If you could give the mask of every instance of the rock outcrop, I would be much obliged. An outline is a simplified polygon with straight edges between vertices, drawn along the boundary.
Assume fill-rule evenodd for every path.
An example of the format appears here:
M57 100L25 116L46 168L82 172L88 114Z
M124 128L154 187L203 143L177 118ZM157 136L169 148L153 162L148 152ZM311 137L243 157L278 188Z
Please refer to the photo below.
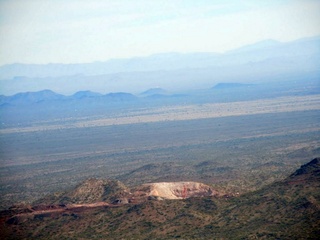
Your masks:
M222 194L217 192L211 187L202 183L194 182L161 182L157 183L153 183L145 184L142 186L149 187L149 191L148 195L151 196L159 197L165 199L183 199L191 197L217 196L221 196Z

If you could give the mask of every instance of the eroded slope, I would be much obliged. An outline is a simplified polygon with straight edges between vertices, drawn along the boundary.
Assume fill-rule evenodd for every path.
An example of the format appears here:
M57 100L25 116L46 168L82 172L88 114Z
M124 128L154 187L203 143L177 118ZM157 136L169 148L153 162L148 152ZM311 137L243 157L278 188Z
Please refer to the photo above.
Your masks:
M31 216L30 211L35 211L35 207L17 213L17 209L12 209L1 213L1 229L2 239L47 239L49 235L51 239L90 239L94 236L101 239L171 239L175 238L192 239L318 239L320 226L320 167L318 158L303 166L283 181L276 182L261 189L238 197L217 198L213 196L195 197L179 200L170 200L154 201L156 193L151 191L156 189L159 195L163 195L160 190L165 187L165 194L170 188L172 194L177 197L179 193L174 194L177 189L187 185L187 182L181 183L165 183L145 184L135 190L136 197L143 196L144 201L125 204L111 205L85 205L70 207L64 206L65 210L61 212L50 210L55 213L43 212L19 222L15 222L17 214ZM198 183L190 183L189 188L202 185Z

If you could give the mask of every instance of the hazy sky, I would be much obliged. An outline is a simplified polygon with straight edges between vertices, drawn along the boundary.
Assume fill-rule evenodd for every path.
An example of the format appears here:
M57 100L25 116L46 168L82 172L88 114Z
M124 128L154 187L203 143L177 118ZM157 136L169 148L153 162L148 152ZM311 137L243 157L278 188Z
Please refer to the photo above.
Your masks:
M164 52L221 52L266 39L273 39L281 41L288 41L306 37L320 35L320 0L179 0L54 0L0 0L0 65L17 62L24 63L76 63L107 60L113 58L122 58L147 55Z

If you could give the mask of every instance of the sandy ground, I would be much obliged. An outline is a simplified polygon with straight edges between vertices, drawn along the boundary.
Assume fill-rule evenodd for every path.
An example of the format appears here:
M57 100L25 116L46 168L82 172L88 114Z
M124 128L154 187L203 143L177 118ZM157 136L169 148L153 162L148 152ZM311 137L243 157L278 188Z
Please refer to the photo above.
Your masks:
M133 113L128 112L127 116L121 116L109 118L107 117L95 120L88 120L80 119L72 124L51 124L38 126L0 129L0 134L19 132L28 132L52 130L71 128L77 128L96 127L116 125L131 124L156 122L167 121L176 121L189 120L235 116L260 114L271 113L277 113L314 110L320 110L320 95L296 96L292 96L250 101L246 101L226 103L214 103L194 105L163 107L155 109L142 109Z

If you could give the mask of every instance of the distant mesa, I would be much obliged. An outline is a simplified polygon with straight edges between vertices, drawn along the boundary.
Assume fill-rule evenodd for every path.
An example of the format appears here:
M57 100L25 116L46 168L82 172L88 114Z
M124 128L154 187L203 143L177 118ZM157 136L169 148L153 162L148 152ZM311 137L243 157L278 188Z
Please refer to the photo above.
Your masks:
M136 96L130 93L122 92L119 92L115 93L110 93L103 96L105 98L109 100L116 101L129 101L136 100L137 98Z
M153 95L157 96L166 95L169 93L167 91L161 88L152 88L150 89L149 89L141 93L140 96L146 97L149 96L155 96Z
M238 83L219 83L215 85L212 89L218 89L216 90L223 89L230 89L241 88L254 86L254 84L250 84Z
M77 99L88 98L98 97L102 96L102 94L90 91L79 91L77 92L70 97Z
M134 95L129 93L123 92L110 93L103 95L102 94L90 91L81 91L77 92L73 95L70 97L74 99L95 98L99 98L101 97L109 99L107 100L118 101L123 101L136 99L136 95L135 97Z

